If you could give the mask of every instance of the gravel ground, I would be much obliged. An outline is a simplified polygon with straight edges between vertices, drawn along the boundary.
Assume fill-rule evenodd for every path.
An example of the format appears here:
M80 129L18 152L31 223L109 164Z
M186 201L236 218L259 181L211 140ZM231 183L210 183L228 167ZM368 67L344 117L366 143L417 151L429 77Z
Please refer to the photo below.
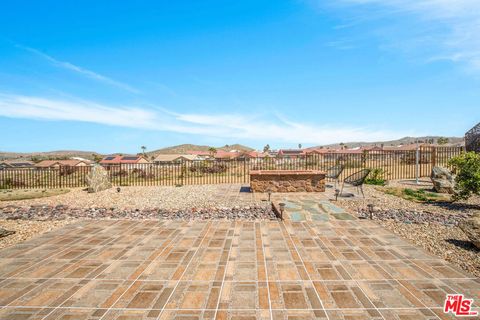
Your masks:
M6 220L0 219L0 227L11 231L15 231L16 233L6 237L0 238L0 249L25 241L33 237L41 234L64 226L73 221L74 220L52 221L37 221L15 220Z
M377 221L383 226L413 243L424 248L427 251L459 267L477 277L480 277L480 250L473 246L464 233L457 227L451 227L435 224L408 224L390 220L386 221Z
M429 213L434 213L453 214L464 213L469 214L476 210L480 210L480 197L476 196L471 198L467 201L463 201L456 203L449 203L445 202L435 203L419 203L411 201L392 195L386 194L375 189L380 187L364 185L365 199L361 197L345 198L338 198L338 204L354 212L356 212L358 208L366 209L368 204L373 204L375 207L386 210L391 209L400 209L412 211L421 211ZM388 186L391 187L401 187L415 189L422 188L427 189L432 187L431 183L425 181L421 181L421 185L417 186L409 182L397 181L391 181Z
M82 189L72 189L70 193L45 198L14 201L4 201L0 202L0 207L4 207L10 205L21 206L44 205L51 206L64 205L75 208L99 208L143 209L152 208L172 209L228 207L251 205L255 204L252 193L240 192L241 185L191 185L189 186L175 187L159 186L137 187L122 187L120 193L114 188L96 193L88 193Z
M263 203L265 204L243 207L197 209L136 209L95 208L71 208L64 205L52 206L41 206L21 207L11 206L0 208L0 218L11 220L39 220L43 221L52 220L83 219L168 219L195 220L271 220L276 218L271 206L267 203Z
M400 198L393 195L389 195L377 190L372 186L364 186L366 198L339 198L337 204L354 214L361 217L368 216L367 204L374 204L374 210L373 219L381 225L431 253L444 259L454 264L475 276L480 277L480 250L473 246L461 229L457 227L458 222L468 217L476 210L480 210L480 197L473 197L465 202L438 205L432 204L418 203ZM415 188L430 188L431 184L424 180L420 186L403 182L391 182L388 186Z

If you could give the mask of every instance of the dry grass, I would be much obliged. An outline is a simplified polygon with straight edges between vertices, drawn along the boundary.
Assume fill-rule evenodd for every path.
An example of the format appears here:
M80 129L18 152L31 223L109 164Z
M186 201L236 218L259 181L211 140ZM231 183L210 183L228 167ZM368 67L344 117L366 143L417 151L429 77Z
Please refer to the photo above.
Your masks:
M10 201L23 200L41 198L47 197L64 194L69 192L69 189L24 189L14 190L9 189L5 190L0 190L0 201Z
M413 201L418 203L433 202L450 202L451 200L450 195L444 194L435 193L425 189L408 188L396 187L377 187L376 190L383 192L387 194L396 196L402 198L406 200Z

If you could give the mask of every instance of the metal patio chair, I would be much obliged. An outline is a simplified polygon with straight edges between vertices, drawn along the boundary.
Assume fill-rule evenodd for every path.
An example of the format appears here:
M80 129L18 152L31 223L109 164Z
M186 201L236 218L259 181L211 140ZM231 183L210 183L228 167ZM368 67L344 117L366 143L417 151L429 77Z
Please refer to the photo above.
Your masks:
M341 194L342 194L345 184L347 184L357 188L357 193L359 193L358 191L360 190L362 194L363 198L365 198L363 190L363 185L365 181L365 180L370 173L372 169L363 169L359 171L352 174L352 175L348 176L344 179L340 193Z
M331 167L326 170L326 174L325 177L334 180L334 187L336 190L337 186L337 183L340 183L339 178L344 169L345 166L343 164L339 164Z

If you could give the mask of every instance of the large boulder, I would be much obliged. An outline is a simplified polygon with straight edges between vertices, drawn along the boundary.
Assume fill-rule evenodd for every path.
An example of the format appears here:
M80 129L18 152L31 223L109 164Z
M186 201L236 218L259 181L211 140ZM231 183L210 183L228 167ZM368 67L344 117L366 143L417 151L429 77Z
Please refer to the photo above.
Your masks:
M441 167L436 166L432 168L431 176L430 177L433 184L434 190L439 193L445 193L454 194L454 187L455 183L454 181L454 177L448 169Z
M480 249L480 212L476 212L473 216L466 220L460 223L459 226L464 233L466 234L469 239L476 247Z
M88 188L88 192L93 193L101 191L108 189L112 187L108 172L100 165L94 165L90 173L86 176L86 180Z

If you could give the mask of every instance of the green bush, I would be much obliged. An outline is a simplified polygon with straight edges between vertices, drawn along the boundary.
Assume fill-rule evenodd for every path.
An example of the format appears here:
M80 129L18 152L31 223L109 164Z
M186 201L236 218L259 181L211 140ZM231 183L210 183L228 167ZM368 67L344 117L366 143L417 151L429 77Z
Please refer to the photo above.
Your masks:
M385 174L383 169L379 168L376 168L372 170L369 175L365 180L365 184L374 185L379 185L384 186L386 183Z
M449 164L452 168L452 172L456 174L455 181L455 193L453 197L454 201L462 199L467 199L473 195L480 195L480 154L473 152L467 152L469 153L464 153L449 160Z

